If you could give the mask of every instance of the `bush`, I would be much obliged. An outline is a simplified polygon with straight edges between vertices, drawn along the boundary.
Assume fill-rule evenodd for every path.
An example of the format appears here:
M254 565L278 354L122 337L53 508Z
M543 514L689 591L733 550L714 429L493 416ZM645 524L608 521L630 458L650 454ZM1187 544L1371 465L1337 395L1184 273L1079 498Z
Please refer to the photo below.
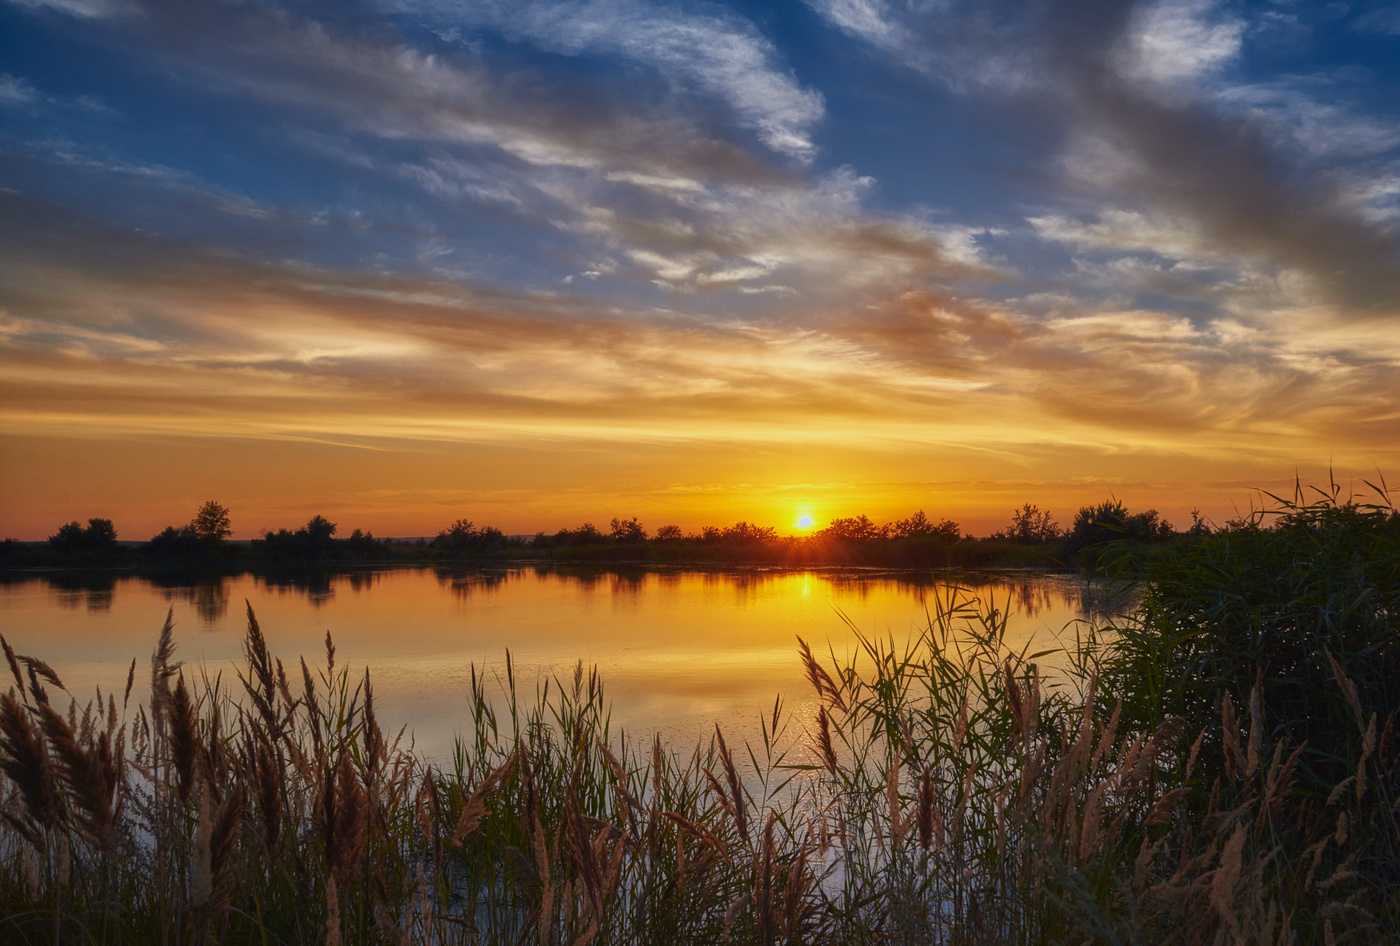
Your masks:
M1400 518L1382 488L1375 501L1341 500L1335 489L1311 503L1269 497L1277 504L1236 529L1203 536L1147 558L1122 545L1116 550L1118 574L1142 582L1146 593L1139 617L1121 626L1109 666L1116 691L1135 695L1129 709L1143 726L1177 715L1197 729L1219 718L1229 694L1249 693L1258 683L1262 702L1255 711L1269 723L1273 737L1305 749L1303 772L1318 785L1335 783L1360 753L1357 714L1386 713L1400 705ZM1223 765L1222 746L1207 747L1213 770ZM1343 676L1355 685L1358 703L1338 685Z

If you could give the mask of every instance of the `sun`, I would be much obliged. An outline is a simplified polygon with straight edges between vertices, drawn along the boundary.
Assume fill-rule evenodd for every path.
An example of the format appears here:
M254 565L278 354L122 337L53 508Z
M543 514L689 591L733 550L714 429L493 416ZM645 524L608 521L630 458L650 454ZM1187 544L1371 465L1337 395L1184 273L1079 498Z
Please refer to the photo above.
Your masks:
M796 524L797 528L805 529L813 527L813 521L809 515L802 515L798 520Z

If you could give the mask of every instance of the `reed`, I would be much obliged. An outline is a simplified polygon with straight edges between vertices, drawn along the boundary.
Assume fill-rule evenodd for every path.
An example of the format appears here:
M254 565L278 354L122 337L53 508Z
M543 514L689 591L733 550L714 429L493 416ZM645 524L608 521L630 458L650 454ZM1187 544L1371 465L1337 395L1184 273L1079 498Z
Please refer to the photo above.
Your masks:
M760 745L732 746L721 730L688 752L612 733L603 680L582 666L523 695L509 654L503 679L473 669L462 734L449 765L431 765L380 731L371 677L337 666L330 637L323 665L304 662L295 694L252 613L238 689L181 673L170 620L157 635L148 711L111 698L61 713L48 691L63 687L54 669L3 644L14 683L0 702L0 939L13 942L524 943L1312 943L1393 941L1400 936L1400 841L1396 703L1382 650L1357 648L1352 621L1375 643L1396 630L1386 561L1361 561L1328 545L1396 528L1393 512L1361 518L1335 501L1324 514L1291 508L1320 561L1343 561L1351 577L1297 666L1314 669L1308 703L1336 732L1326 747L1297 737L1322 723L1298 718L1297 688L1267 664L1188 681L1176 662L1236 646L1239 622L1206 594L1230 586L1219 573L1190 587L1185 573L1203 562L1159 559L1142 614L1083 640L1074 673L1046 680L1033 653L1011 652L1004 642L1006 608L951 587L934 602L928 628L903 643L860 633L852 657L820 659L801 641L797 656L812 688L814 710L794 716L779 698L762 720ZM1250 591L1291 629L1304 625L1296 598L1274 603L1258 590L1296 536L1246 537Z

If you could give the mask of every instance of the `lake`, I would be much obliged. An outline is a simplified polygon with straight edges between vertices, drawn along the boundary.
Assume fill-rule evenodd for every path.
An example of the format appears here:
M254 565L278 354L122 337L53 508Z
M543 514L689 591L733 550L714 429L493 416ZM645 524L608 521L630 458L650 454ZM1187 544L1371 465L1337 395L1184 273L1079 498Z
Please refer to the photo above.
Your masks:
M493 569L393 568L278 576L245 574L194 581L98 572L11 574L0 580L0 631L17 652L47 660L71 693L85 701L97 686L120 695L132 658L137 658L136 697L149 689L149 659L168 609L173 609L178 657L189 674L223 674L227 684L241 665L246 600L254 608L273 656L283 658L294 681L300 680L297 658L324 667L324 637L332 632L338 666L371 670L381 722L387 732L406 725L420 751L437 760L449 758L455 733L469 720L464 707L471 667L502 674L508 648L525 694L551 675L568 680L578 660L600 669L613 709L613 727L648 740L656 732L678 749L692 745L720 723L731 741L757 738L759 715L770 711L779 692L800 719L816 710L795 645L801 635L819 656L844 656L858 647L853 627L903 643L927 624L926 615L951 579L922 573L855 570L582 570L528 565ZM1121 608L1121 602L1078 575L1029 573L958 577L966 591L1009 612L1006 643L1015 650L1055 649L1071 622L1098 619Z

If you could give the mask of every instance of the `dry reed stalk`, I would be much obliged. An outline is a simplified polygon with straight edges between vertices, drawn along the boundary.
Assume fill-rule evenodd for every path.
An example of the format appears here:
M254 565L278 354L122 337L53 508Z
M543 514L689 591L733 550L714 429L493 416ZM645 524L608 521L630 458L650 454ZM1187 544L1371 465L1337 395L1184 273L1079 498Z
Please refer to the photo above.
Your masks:
M326 929L326 946L340 946L341 936L340 906L336 879L333 873L326 878L326 904L327 908Z
M76 738L71 724L60 716L46 703L38 708L40 726L57 760L59 776L68 793L67 797L78 816L79 829L99 851L109 852L114 842L115 819L114 799L117 786L118 770L112 755L111 746L106 733L102 733L96 743L85 748Z
M19 691L23 694L24 688L24 681L21 673L16 655L2 634L0 634L0 646L3 650Z
M27 656L19 658L25 665L31 680L31 687L36 686L36 677L41 677L55 687L66 692L66 688L54 670L44 661L37 658Z
M174 653L173 630L173 606L168 612L152 657L151 720L153 734L163 741L165 732L164 721L164 705L169 693L168 685L170 680L179 669L179 664L172 664L171 659Z
M771 809L765 824L756 866L755 889L752 896L756 923L757 940L765 946L772 946L776 937L775 920L773 904L774 834L776 815Z
M266 743L259 741L253 759L258 805L262 815L264 830L264 845L268 852L275 854L280 847L282 826L282 787L283 772Z
M315 749L318 753L321 748L320 715L320 709L316 694L316 689L314 681L304 658L300 660L303 677L304 689L303 701L307 709L308 725Z
M279 741L282 733L282 721L276 707L278 689L271 656L250 602L245 599L247 619L247 629L244 640L244 655L250 672L246 678L239 670L239 678L262 719L270 739Z
M1238 724L1233 703L1229 693L1224 693L1222 699L1222 738L1226 765L1225 772L1227 780L1233 780L1237 772L1242 772L1245 765L1245 756L1240 744Z
M893 753L887 770L885 792L889 820L891 841L895 844L902 840L906 827L903 821L899 787L901 772L901 764L899 754Z
M367 779L371 783L387 759L386 743L376 717L374 708L372 683L368 666L364 673L363 688L364 698L362 716L362 730L364 742L364 763Z
M241 784L235 786L216 811L210 840L209 867L211 878L211 893L208 903L208 911L211 916L227 904L235 865L235 858L241 829L244 804L243 788Z
M721 763L725 773L732 800L732 806L728 806L735 820L736 826L741 839L746 846L750 843L746 805L742 785L735 766L732 755L728 749L718 724L716 724L716 733Z
M463 838L476 831L486 813L486 801L496 792L515 769L521 757L520 749L516 748L504 763L489 774L465 802L461 813L449 839L454 846L459 846ZM432 791L432 803L436 806L436 792Z
M931 849L933 842L935 798L930 768L925 767L920 780L918 799L917 821L918 827L920 848L926 852Z
M0 696L0 769L17 786L27 817L27 821L15 817L7 811L3 813L5 820L40 852L44 851L43 831L57 826L63 817L64 800L60 790L59 777L40 731L33 726L28 712L15 697L12 690Z
M817 694L819 699L827 701L835 708L839 709L844 713L848 712L847 705L841 695L839 687L827 671L815 658L806 642L799 635L798 640L801 656L808 678Z
M325 823L325 838L328 867L342 886L349 888L358 869L365 842L367 821L366 797L356 773L353 761L348 751L342 751L338 759L326 790L327 805Z
M196 755L200 744L197 716L182 673L179 673L174 693L167 695L170 724L170 741L172 758L177 778L177 793L181 802L187 801L194 783Z
M640 803L632 794L628 786L628 779L622 764L603 740L597 740L596 744L601 751L613 778L613 789L617 807L625 817L631 838L640 836L636 814L644 811Z
M201 911L206 907L212 895L213 885L211 866L211 853L214 817L214 805L208 784L202 787L199 805L190 874L189 902L196 911Z
M829 773L832 777L836 777L838 765L830 730L830 722L825 705L820 705L818 709L818 747L822 758Z

